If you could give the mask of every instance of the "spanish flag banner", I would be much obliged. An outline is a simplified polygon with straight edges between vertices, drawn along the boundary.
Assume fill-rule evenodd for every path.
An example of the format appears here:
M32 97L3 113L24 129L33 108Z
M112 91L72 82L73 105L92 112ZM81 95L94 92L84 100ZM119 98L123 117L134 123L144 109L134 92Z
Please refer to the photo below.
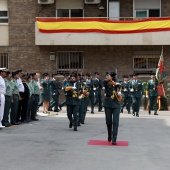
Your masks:
M95 32L99 33L116 34L140 33L153 32L166 31L170 31L170 17L166 18L152 18L136 20L117 21L100 19L83 19L63 18L37 18L36 20L38 27L39 31L43 33L86 33Z

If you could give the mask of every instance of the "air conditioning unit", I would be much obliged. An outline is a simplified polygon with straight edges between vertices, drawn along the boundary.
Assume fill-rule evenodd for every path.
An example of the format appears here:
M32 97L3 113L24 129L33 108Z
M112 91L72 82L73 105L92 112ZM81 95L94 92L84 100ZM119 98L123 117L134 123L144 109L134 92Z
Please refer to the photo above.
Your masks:
M54 0L38 0L38 4L53 4L54 2Z
M101 2L101 0L85 0L85 4L100 4Z

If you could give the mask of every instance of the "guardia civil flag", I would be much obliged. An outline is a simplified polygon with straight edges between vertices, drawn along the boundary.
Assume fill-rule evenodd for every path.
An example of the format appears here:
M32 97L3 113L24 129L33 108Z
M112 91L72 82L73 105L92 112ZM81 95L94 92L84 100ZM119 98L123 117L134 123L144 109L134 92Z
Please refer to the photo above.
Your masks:
M166 69L164 65L163 51L163 47L161 53L160 57L156 71L156 77L159 83L163 82L164 78L165 80L166 74Z

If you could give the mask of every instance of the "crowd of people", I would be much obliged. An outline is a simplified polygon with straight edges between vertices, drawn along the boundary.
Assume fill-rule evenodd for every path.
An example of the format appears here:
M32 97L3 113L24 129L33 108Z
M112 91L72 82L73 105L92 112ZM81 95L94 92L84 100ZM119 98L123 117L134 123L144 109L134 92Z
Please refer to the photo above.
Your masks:
M37 117L37 112L40 106L43 105L43 114L50 114L50 111L59 112L65 104L67 107L67 114L69 121L69 128L75 127L72 129L77 132L77 127L85 123L87 108L90 102L91 110L91 114L94 114L94 106L98 104L98 112L103 111L103 106L105 112L108 135L108 141L115 145L118 133L119 117L120 112L123 112L125 106L129 115L132 109L132 116L139 117L139 112L142 95L148 97L150 102L149 115L154 108L154 115L157 115L157 95L158 97L157 88L158 82L155 78L154 74L151 75L151 80L148 81L146 89L146 95L143 89L142 81L138 79L138 75L135 74L129 79L127 75L123 75L123 82L116 82L116 73L112 72L106 72L106 78L102 81L99 77L99 73L95 72L93 78L91 73L84 74L75 72L70 75L66 74L64 75L64 79L61 85L58 80L58 75L53 73L51 77L48 73L44 73L42 78L36 73L24 74L21 69L14 72L9 71L4 68L0 68L0 96L1 94L0 103L0 129L14 125L18 125L22 123L28 123L32 121L38 121ZM62 89L65 96L65 100L59 104L59 89ZM102 102L102 89L104 92L104 99Z

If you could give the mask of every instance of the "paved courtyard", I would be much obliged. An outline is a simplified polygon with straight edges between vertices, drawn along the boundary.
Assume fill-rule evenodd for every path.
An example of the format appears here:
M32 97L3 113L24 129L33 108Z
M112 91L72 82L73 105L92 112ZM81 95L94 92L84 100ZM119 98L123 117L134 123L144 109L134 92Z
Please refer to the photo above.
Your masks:
M145 111L141 110L139 118L128 115L126 111L120 115L120 122L118 140L127 141L129 145L127 147L115 146L92 146L88 145L89 140L107 140L107 134L105 122L104 112L99 113L96 111L94 115L87 111L87 117L84 125L78 127L78 131L74 133L73 129L69 129L65 108L63 110L57 115L52 111L50 116L43 114L41 108L38 114L39 121L3 129L0 132L0 151L1 155L0 160L0 169L4 170L81 170L106 170L110 169L123 170L168 170L170 166L170 111L160 111L158 116L150 115Z

